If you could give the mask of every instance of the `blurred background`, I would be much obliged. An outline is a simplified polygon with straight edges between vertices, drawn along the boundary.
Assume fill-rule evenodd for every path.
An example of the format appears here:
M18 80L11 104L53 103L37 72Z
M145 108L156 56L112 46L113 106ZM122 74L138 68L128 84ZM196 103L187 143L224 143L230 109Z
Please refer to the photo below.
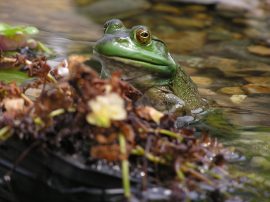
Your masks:
M107 20L113 18L122 19L125 25L129 27L140 24L148 26L156 36L165 42L176 61L181 64L192 77L199 87L200 93L207 98L213 107L220 109L225 113L228 120L238 127L238 138L232 139L225 137L223 141L226 145L234 146L246 156L245 162L239 164L240 168L257 173L256 178L270 185L269 171L270 167L270 46L270 0L264 0L72 0L12 0L8 1L0 0L0 20L5 23L34 25L41 30L38 39L56 51L59 56L65 57L74 54L90 58L94 42L103 35L103 23ZM231 126L225 124L216 117L212 122L216 122L229 131Z

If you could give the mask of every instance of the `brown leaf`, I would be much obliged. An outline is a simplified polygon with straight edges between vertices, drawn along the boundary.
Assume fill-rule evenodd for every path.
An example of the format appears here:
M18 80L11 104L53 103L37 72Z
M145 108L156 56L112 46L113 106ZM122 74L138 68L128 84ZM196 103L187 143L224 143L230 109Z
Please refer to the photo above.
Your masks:
M138 107L136 108L136 112L138 116L149 121L153 121L157 123L159 123L161 118L165 115L164 114L151 107L147 106L145 107Z
M121 160L121 154L120 150L119 145L115 144L113 145L98 145L91 148L90 153L90 154L93 158L104 159L111 161L116 161Z
M133 129L131 125L124 123L120 123L120 127L122 132L126 138L129 143L133 144L135 141L135 134Z

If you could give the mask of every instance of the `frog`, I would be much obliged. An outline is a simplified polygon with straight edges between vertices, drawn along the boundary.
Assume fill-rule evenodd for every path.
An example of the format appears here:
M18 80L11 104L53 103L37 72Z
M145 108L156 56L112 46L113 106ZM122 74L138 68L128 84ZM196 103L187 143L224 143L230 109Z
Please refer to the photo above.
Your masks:
M196 85L187 74L181 66L177 64L169 52L165 42L153 35L151 31L147 26L141 25L137 25L130 28L126 28L121 20L117 19L110 19L104 23L104 34L101 38L97 40L93 48L93 59L99 61L101 64L101 78L107 78L111 76L114 71L121 71L121 79L129 83L141 91L143 95L137 102L139 104L150 105L159 110L165 112L185 112L198 113L207 108L207 101L200 96Z

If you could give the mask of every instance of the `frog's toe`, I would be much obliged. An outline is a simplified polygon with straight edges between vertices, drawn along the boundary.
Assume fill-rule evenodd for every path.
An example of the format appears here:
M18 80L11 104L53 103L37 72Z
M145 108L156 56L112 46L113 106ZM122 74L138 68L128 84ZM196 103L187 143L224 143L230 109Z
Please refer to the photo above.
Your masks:
M182 128L189 125L190 123L194 121L194 117L192 116L180 116L182 117L178 117L175 122L175 128Z

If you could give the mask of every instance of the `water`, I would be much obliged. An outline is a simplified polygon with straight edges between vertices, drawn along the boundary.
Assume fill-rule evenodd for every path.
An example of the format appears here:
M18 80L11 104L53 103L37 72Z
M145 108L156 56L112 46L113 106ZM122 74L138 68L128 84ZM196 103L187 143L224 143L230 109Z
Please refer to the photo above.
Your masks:
M107 13L116 17L121 16L126 26L141 24L146 25L151 28L153 34L165 41L174 57L186 70L192 77L199 87L201 94L208 99L213 108L222 109L222 115L232 124L225 125L224 134L220 140L226 145L235 148L239 155L245 157L235 163L231 170L240 175L250 175L263 190L270 188L270 122L269 117L270 111L270 25L268 21L270 12L263 2L259 0L259 5L244 12L240 10L216 10L214 6L167 4L140 5L131 12L127 14L124 7L116 13ZM97 16L87 13L87 8L91 8L91 4L87 4L88 1L76 1L81 7L70 1L62 0L55 1L51 0L41 0L36 2L29 0L14 0L12 1L0 1L0 17L1 21L18 24L19 23L35 25L41 30L38 39L54 49L63 57L72 54L82 54L91 55L91 47L96 39L102 35L102 21L107 18L106 13L101 16ZM218 117L210 118L210 124L215 125ZM236 136L230 137L225 131L235 131ZM16 15L9 14L12 10L16 10ZM257 193L259 198L262 193Z

